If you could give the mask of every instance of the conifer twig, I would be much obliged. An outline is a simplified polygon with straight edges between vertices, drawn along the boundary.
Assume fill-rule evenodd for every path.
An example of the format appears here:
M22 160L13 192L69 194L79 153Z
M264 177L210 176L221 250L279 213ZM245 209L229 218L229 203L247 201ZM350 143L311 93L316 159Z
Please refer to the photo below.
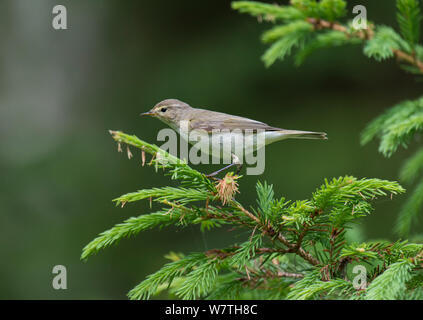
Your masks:
M237 204L237 208L239 209L262 227L262 230L272 238L276 236L278 240L288 247L288 252L297 253L303 258L309 262L313 265L319 265L320 261L314 257L309 253L302 248L301 243L292 244L282 233L278 232L278 233L269 225L265 225L261 223L260 219L255 216L239 204Z
M374 37L374 33L370 25L368 30L362 30L355 32L351 33L348 28L341 24L327 21L310 17L306 19L314 28L316 30L328 29L338 31L345 33L349 37L354 37L359 39L368 41ZM393 54L397 57L398 60L403 61L415 66L423 73L423 62L416 57L415 55L411 55L399 49L392 49Z

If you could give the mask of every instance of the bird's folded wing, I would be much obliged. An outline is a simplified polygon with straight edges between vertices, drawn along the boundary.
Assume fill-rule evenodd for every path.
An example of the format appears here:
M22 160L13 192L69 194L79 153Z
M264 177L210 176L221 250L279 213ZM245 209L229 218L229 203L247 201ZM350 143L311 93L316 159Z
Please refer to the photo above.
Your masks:
M199 118L190 120L190 130L200 129L204 130L210 133L214 130L230 130L230 131L238 129L239 130L261 130L270 131L283 130L281 129L272 127L262 122L257 121L246 118L235 116L230 116L223 113L222 116L214 114L212 117Z

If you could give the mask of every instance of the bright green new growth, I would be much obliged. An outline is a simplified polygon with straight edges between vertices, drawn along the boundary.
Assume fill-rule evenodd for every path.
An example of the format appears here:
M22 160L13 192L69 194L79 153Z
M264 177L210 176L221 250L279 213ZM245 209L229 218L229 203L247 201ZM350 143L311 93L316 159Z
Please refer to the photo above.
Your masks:
M335 279L331 281L324 281L320 280L319 272L314 272L305 277L301 280L297 282L294 288L290 292L287 297L288 299L293 300L307 300L319 298L319 295L329 296L348 297L353 298L356 291L353 286L352 282L341 279Z
M276 6L271 4L267 4L258 2L244 1L232 2L232 8L238 10L242 12L248 13L254 16L261 17L271 21L276 20L287 21L301 19L305 17L303 13L299 10L293 7L288 7Z
M376 138L380 138L379 150L382 154L388 157L392 156L401 146L405 148L408 146L417 133L421 132L423 128L423 98L415 100L403 102L389 109L383 114L371 122L362 133L361 141L363 145ZM417 217L421 212L423 205L423 180L422 176L423 162L423 152L420 148L410 159L406 161L400 172L400 179L406 183L412 184L420 175L419 182L401 210L397 220L395 230L402 235L407 235L413 223L417 221Z
M405 101L393 107L377 118L370 123L363 132L361 140L363 145L375 138L379 138L380 140L379 151L383 154L388 157L392 156L400 146L407 147L416 132L423 130L423 97L414 101Z
M386 59L394 57L394 50L399 50L403 41L399 35L391 28L386 26L381 26L377 28L372 39L367 42L364 48L364 53L367 57L376 59L378 61L386 60Z
M403 36L412 48L419 42L420 32L420 23L422 18L420 10L420 4L418 0L398 0L397 3L398 12L397 14L397 18L400 29Z
M398 30L392 27L367 22L367 29L361 30L355 30L352 21L342 21L346 15L346 1L342 0L321 1L313 0L291 0L289 6L263 4L253 1L237 1L232 3L233 8L257 17L269 17L269 12L297 12L280 19L265 19L275 24L269 31L263 32L262 41L271 45L264 54L262 58L267 68L278 60L283 60L290 54L295 54L295 65L301 65L310 54L319 49L349 45L362 45L364 55L379 62L387 59L395 58L401 63L400 67L406 71L419 76L423 75L423 48L420 42L420 25L423 17L421 13L421 3L417 0L396 0ZM370 123L364 131L361 140L363 145L376 138L380 139L379 150L386 158L391 156L401 147L407 147L423 129L423 98L415 100L405 101L392 108ZM400 212L395 229L401 235L405 236L409 233L411 225L416 219L423 207L423 177L420 182ZM406 166L412 165L417 168L423 167L423 156L415 156L412 163ZM421 169L414 171L421 176ZM403 181L408 182L409 178L405 177ZM411 170L408 175L412 174Z
M386 299L393 300L397 298L401 292L405 291L406 287L406 283L411 279L411 271L415 265L412 260L406 259L401 259L396 262L390 265L388 269L381 275L378 276L369 286L366 293L366 298L370 300L375 300Z
M181 182L181 186L146 189L126 194L115 199L116 204L122 206L128 202L145 200L157 203L162 208L156 212L133 217L103 232L83 249L81 258L85 260L91 256L123 239L136 235L145 230L174 226L200 225L203 231L226 225L247 230L250 235L242 242L223 248L194 253L185 256L172 253L167 256L172 261L148 277L128 293L130 299L147 299L166 290L171 296L184 299L206 298L211 299L304 299L337 298L353 299L384 298L408 294L412 291L406 282L412 280L414 285L423 283L418 270L423 246L406 242L388 243L382 242L357 244L347 242L345 235L347 230L373 211L371 202L380 197L391 197L405 191L398 183L379 179L357 179L349 176L328 180L306 200L292 202L275 196L272 185L258 182L256 186L257 196L256 205L247 208L232 198L222 206L221 182L216 182L155 146L121 132L111 131L112 136L119 144L118 150L122 150L123 143L127 145L128 158L133 158L129 146L135 147L152 155L151 166L164 169L164 173ZM356 290L353 285L353 278L347 278L348 264L365 263L369 272L369 290ZM403 265L404 258L408 261L407 268L400 268L402 277L395 289L386 292L370 281L374 278L380 282L391 277L398 265ZM171 159L165 163L156 159L159 153L159 159ZM239 181L240 177L233 177L233 181Z

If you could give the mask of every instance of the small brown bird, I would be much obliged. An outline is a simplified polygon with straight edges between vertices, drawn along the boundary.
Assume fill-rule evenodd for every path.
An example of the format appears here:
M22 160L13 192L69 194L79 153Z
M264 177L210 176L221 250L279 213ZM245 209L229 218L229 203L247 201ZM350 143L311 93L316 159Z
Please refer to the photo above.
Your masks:
M248 131L263 135L263 146L278 141L290 138L301 139L327 139L326 133L283 129L270 126L262 122L238 116L202 109L194 108L186 103L176 99L167 99L158 103L149 111L141 114L142 116L147 115L155 117L162 121L178 132L188 141L193 144L195 141L188 139L188 132L193 132L198 135L204 137L208 145L212 145L211 134L220 134L222 139L216 139L219 141L219 147L226 145L232 141L234 134L240 136L245 142L245 133ZM233 151L234 146L225 152L231 154L226 156L232 157L233 161L231 165L224 168L210 175L213 175L235 164L239 165L240 161ZM244 150L249 146L245 146Z

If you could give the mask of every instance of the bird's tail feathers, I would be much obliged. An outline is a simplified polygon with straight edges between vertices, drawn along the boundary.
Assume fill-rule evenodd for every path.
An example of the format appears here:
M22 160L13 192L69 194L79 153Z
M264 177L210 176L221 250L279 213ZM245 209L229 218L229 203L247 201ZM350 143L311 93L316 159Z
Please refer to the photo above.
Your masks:
M287 138L302 139L321 139L325 140L328 139L326 133L322 132L299 131L297 130L281 130L280 132L287 136Z

